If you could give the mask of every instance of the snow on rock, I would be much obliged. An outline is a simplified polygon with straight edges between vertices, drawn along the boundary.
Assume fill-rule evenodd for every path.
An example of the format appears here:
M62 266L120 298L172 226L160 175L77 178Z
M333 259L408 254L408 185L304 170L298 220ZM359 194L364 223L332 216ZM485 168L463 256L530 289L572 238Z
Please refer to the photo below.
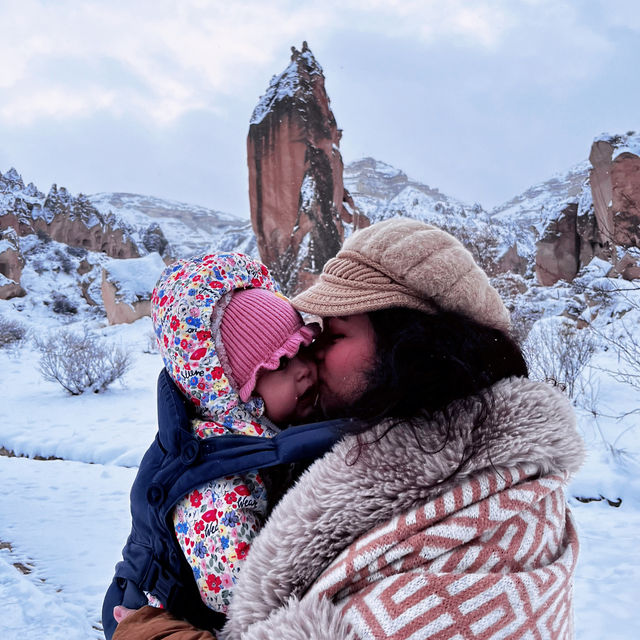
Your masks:
M102 297L105 310L110 324L127 323L133 322L145 315L150 315L150 305L151 295L157 281L166 265L158 253L151 253L141 258L125 260L110 260L103 263Z
M276 104L286 98L293 98L299 90L305 90L305 85L300 73L300 64L302 63L308 75L322 75L322 68L304 42L301 52L297 52L292 46L292 51L296 53L297 57L292 56L292 60L288 67L281 73L273 76L265 93L259 100L251 116L250 124L260 124L267 114L274 110Z
M118 301L130 304L143 299L148 299L161 273L166 266L159 254L151 253L146 256L137 259L121 260L109 260L104 263L103 267L105 274L105 279L116 286Z
M0 229L12 228L21 236L39 233L71 246L101 251L116 257L129 257L141 255L139 250L129 233L129 229L113 216L103 216L95 209L84 195L73 196L63 187L53 185L46 196L35 188L33 184L25 185L20 175L13 168L5 174L0 174Z

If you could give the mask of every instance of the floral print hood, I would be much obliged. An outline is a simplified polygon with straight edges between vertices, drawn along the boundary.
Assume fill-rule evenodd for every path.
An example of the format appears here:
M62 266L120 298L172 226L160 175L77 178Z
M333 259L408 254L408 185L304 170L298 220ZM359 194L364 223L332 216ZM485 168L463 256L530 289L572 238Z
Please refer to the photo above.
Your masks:
M238 426L238 421L255 424L256 419L264 420L264 404L260 398L252 398L246 403L242 402L223 369L212 330L212 319L222 317L213 311L224 295L238 289L247 288L263 288L279 294L279 287L263 264L243 254L230 252L207 255L175 262L164 270L153 292L151 303L153 324L161 355L169 375L194 406L202 418L222 423L225 427Z

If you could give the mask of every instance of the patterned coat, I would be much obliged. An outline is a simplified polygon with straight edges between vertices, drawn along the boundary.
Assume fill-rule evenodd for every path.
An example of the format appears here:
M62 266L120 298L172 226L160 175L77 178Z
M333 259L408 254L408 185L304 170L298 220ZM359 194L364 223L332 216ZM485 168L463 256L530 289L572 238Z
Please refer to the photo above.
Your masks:
M249 287L279 291L278 285L271 277L266 267L256 260L238 253L221 253L176 262L165 269L154 291L152 299L152 315L159 348L169 374L196 409L198 417L192 424L194 434L202 439L232 433L272 438L279 431L264 415L264 404L258 397L242 404L225 366L218 333L227 293ZM192 570L203 602L212 610L225 614L243 560L267 513L267 495L262 477L256 472L216 479L193 491L176 505L173 514L175 536ZM163 606L152 594L148 594L149 602L156 606Z
M264 640L422 638L453 639L534 638L561 640L572 638L572 579L577 553L575 531L564 502L563 487L585 457L570 404L561 393L547 385L523 379L511 379L495 384L493 405L480 429L474 429L474 418L481 410L480 403L473 400L452 408L449 436L445 419L415 425L401 424L387 432L382 425L367 435L374 443L356 457L353 437L346 438L312 466L279 504L252 546L222 636L226 640ZM121 624L116 639L166 638L188 640L205 637L179 621L157 618L150 622L144 610ZM458 467L470 441L481 449L461 470Z

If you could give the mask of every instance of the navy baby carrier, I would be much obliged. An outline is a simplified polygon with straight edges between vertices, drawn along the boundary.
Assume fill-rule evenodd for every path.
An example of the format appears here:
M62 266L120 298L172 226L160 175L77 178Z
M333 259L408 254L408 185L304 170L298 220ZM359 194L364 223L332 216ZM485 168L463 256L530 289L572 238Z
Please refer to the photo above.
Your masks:
M225 616L208 608L202 601L192 572L174 536L171 520L172 509L182 497L213 479L294 462L312 461L325 453L346 433L350 420L338 420L305 425L280 432L272 439L242 435L225 435L204 440L197 438L191 433L185 398L164 369L158 379L158 432L154 441L144 456L131 490L132 529L122 553L124 559L116 565L115 575L103 602L102 619L106 640L110 640L116 628L112 607L120 604L134 609L148 604L144 591L152 593L174 614L204 629L220 629L225 621Z

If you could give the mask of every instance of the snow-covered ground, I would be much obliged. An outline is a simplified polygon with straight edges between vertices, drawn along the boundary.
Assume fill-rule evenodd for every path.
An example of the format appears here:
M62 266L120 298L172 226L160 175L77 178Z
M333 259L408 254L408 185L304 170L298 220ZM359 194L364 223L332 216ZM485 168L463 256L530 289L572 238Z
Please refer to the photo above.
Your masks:
M29 298L0 302L0 314L24 321L34 333L18 347L0 349L0 364L3 398L0 408L0 446L22 457L0 456L0 598L0 639L43 638L50 640L101 639L101 602L129 529L128 494L140 458L155 433L155 382L162 363L158 354L146 353L151 323L146 317L133 324L110 327L96 312L74 317L76 324L86 324L109 340L127 347L136 362L121 384L116 381L105 393L69 396L55 383L43 380L38 370L38 353L33 344L33 336L62 327L61 318ZM589 459L570 487L570 502L579 527L582 547L575 588L576 637L580 640L629 640L638 637L640 586L640 414L621 415L639 408L636 392L600 371L620 367L612 349L597 352L589 386L590 400L577 409L579 423L589 450ZM604 500L582 503L573 496L597 498L601 496L622 503L617 509ZM63 458L43 461L35 456Z

